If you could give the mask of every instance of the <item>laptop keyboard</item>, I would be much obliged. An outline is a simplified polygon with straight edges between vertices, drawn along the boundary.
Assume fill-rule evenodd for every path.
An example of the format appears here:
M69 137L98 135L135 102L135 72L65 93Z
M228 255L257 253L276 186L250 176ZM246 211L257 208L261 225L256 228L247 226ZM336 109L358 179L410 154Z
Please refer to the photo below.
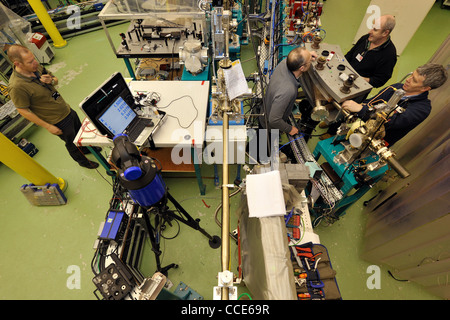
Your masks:
M140 135L145 128L145 127L152 126L153 126L153 122L152 119L146 118L141 118L136 124L127 134L131 142L134 142Z

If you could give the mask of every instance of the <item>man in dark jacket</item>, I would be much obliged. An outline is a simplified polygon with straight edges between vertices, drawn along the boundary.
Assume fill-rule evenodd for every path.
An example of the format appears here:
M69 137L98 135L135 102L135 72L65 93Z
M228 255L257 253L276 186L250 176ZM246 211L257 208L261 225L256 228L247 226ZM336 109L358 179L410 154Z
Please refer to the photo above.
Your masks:
M429 63L419 67L406 80L404 84L398 83L390 86L380 91L380 93L371 99L360 104L352 100L345 101L342 105L343 109L357 114L357 116L363 120L368 120L372 113L370 107L378 101L388 101L396 90L402 88L405 92L403 98L396 104L403 109L401 112L394 111L385 124L385 128L386 134L384 139L390 147L394 144L426 119L431 111L431 103L428 97L428 91L439 87L445 83L448 77L448 73L442 65Z
M395 26L395 17L391 15L384 15L374 21L373 28L365 35L361 37L345 56L346 59L356 72L374 87L378 88L382 86L391 78L397 59L396 49L392 41L390 36ZM321 141L336 134L337 130L341 123L340 121L330 124L327 133L320 136ZM365 100L369 93L367 93L354 99L355 101L360 102Z

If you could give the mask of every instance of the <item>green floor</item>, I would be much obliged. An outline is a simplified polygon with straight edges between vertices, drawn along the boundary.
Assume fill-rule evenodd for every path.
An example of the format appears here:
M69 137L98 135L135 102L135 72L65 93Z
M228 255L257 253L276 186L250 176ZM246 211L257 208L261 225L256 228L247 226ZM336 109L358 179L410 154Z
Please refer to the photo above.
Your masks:
M112 193L110 181L103 170L92 170L81 168L69 158L63 144L44 129L34 128L25 136L40 149L34 159L54 175L62 178L69 184L65 194L68 199L67 205L55 207L32 207L20 192L18 187L29 182L4 165L0 166L0 299L62 299L66 300L95 299L92 281L91 261L94 253L93 246L100 224L104 219ZM343 299L437 299L413 283L396 281L387 274L387 270L382 268L381 289L369 290L365 284L370 275L366 271L370 263L360 259L367 214L363 212L362 202L371 196L367 195L348 211L339 221L328 227L320 225L316 230L323 244L328 248ZM114 56L103 31L99 30L70 39L65 48L55 50L55 57L49 68L60 78L60 92L74 109L82 116L78 106L79 102L113 72L120 71L127 75L125 64ZM179 235L173 240L164 240L162 246L164 254L162 264L177 263L180 268L169 271L169 277L175 287L181 280L207 299L212 299L212 289L216 284L216 277L220 269L220 251L209 248L206 238L191 228L182 225ZM202 227L212 234L220 235L220 229L214 221L214 212L221 200L221 192L214 187L212 167L203 166L202 172L206 186L206 195L200 196L194 174L166 174L164 178L172 194L194 218L200 218ZM398 61L391 83L395 82L417 66L426 62L447 36L448 25L450 11L440 9L436 3ZM344 52L349 48L363 12L370 1L349 0L345 7L334 1L326 1L322 18L323 28L327 30L327 42L340 44ZM154 258L148 248L141 267L145 275L151 275L155 269ZM75 288L72 279L73 268L80 270L80 286ZM115 40L127 25L109 28L112 36ZM233 259L231 270L236 273L237 249L233 243L231 251ZM232 216L239 201L238 196L231 200ZM235 179L235 167L230 169L230 181ZM232 218L232 229L236 228L236 219ZM314 140L309 143L313 149ZM247 65L245 71L251 71Z

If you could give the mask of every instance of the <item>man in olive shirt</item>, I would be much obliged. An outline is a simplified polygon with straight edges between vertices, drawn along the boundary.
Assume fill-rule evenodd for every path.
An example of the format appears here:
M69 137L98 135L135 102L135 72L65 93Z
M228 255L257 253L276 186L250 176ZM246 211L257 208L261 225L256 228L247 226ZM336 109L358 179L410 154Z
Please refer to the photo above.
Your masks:
M42 127L63 140L68 151L71 156L80 166L93 169L98 167L98 163L89 161L78 147L73 142L79 129L81 128L81 123L75 111L71 109L54 87L58 83L58 79L52 74L46 71L36 60L32 52L27 48L23 46L14 44L10 47L7 52L9 59L14 63L14 70L10 78L9 89L9 94L15 106L20 114L26 119Z

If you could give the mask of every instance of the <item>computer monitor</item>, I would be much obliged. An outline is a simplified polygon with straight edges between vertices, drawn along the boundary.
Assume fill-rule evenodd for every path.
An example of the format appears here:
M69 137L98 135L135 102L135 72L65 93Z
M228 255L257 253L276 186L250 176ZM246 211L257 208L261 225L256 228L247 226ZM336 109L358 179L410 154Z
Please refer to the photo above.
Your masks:
M111 132L113 136L124 132L137 115L132 109L124 100L120 95L119 97L114 100L99 117L98 119L101 124Z

